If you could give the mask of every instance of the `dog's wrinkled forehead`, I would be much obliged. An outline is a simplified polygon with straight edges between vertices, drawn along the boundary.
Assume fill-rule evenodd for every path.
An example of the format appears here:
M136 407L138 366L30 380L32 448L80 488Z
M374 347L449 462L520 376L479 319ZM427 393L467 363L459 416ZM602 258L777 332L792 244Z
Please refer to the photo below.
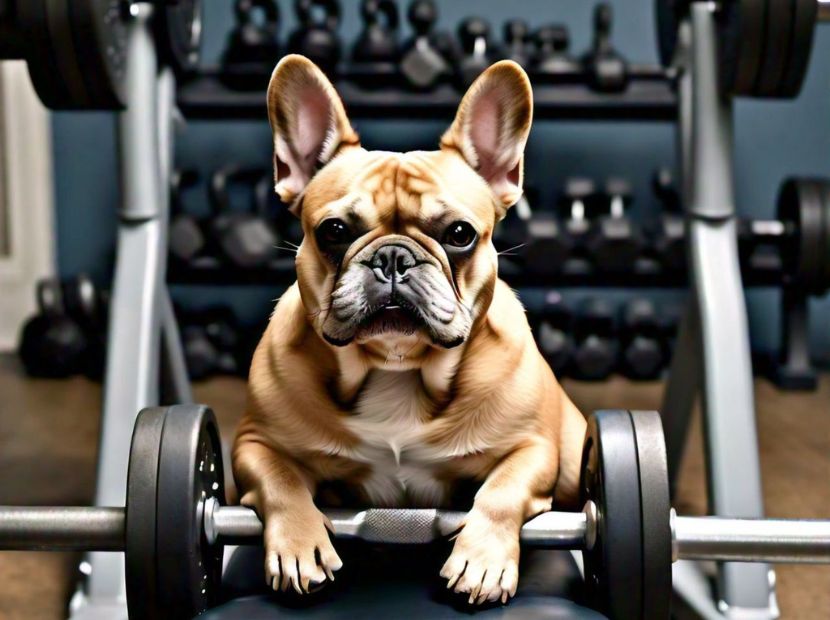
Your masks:
M398 153L353 149L335 158L313 178L302 198L301 216L311 230L328 218L337 218L364 230L381 228L404 235L414 226L429 234L431 228L458 219L469 220L481 234L491 229L496 219L496 207L487 185L460 156L452 152L439 151Z

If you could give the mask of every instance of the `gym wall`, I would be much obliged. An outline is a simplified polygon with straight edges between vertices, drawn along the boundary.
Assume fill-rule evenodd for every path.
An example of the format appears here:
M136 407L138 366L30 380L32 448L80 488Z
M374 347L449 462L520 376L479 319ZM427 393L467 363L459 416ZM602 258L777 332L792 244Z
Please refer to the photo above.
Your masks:
M738 101L735 120L737 196L739 214L753 217L773 217L778 184L788 175L830 175L830 27L819 24L809 73L801 97L791 102ZM107 281L111 270L118 196L115 121L112 114L88 113L55 113L53 117L59 270L63 275L86 271L102 282ZM600 180L611 174L630 178L635 192L634 215L649 214L656 208L649 190L650 175L657 165L674 164L674 126L669 123L606 123L542 121L536 123L527 152L527 184L539 188L542 208L550 205L559 190L559 184L569 175L588 175ZM207 172L231 161L261 165L270 162L270 134L265 116L264 93L262 122L190 122L178 138L176 162ZM438 0L441 13L439 27L454 32L457 23L472 12L488 18L497 37L504 19L523 16L535 27L544 22L562 22L570 28L572 53L579 54L589 46L593 3L570 0L523 0L511 3L495 0ZM657 59L652 0L611 0L615 13L613 37L616 48L628 59L653 63ZM366 147L390 149L433 148L448 121L427 122L372 121L354 120ZM267 315L280 290L276 288L231 287L220 290L209 287L176 287L174 297L185 305L202 306L214 301L232 299L240 315L253 319ZM778 291L762 289L749 291L748 297L754 349L771 349L778 346ZM233 19L231 0L206 0L204 4L204 62L211 64L217 62ZM830 300L813 301L812 350L824 363L830 363ZM348 45L360 30L358 1L342 0L344 16L340 33ZM292 1L281 0L283 41L294 27ZM661 294L661 298L681 300L683 292Z

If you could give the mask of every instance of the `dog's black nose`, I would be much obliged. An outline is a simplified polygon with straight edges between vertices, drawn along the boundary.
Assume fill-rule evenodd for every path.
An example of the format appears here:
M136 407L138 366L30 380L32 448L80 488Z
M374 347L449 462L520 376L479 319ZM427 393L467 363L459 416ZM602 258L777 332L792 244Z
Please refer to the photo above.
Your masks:
M373 269L379 269L384 276L390 280L394 280L396 275L400 277L409 269L417 264L414 254L407 248L401 245L390 244L382 247L377 250L374 255L371 262Z

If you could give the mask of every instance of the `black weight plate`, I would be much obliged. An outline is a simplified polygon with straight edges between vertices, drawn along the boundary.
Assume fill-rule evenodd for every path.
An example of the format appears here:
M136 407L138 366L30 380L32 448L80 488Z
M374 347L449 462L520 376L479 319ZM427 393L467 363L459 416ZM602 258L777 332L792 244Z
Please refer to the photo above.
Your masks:
M55 23L53 16L61 11L61 5L53 6L56 0L30 0L17 4L18 20L27 42L27 63L33 86L44 105L53 109L61 109L69 107L81 107L88 104L88 98L81 79L70 80L59 64L58 58L69 57L74 51L63 48L57 55L53 46L63 40L71 40L71 34L67 22L63 22L61 30L55 36L52 32Z
M765 0L767 12L762 58L754 90L755 97L774 97L778 96L790 48L790 41L792 33L794 7L793 0Z
M658 50L661 62L664 66L668 66L672 63L677 43L678 29L680 22L688 12L688 0L656 0L655 4Z
M830 182L824 180L818 182L820 195L821 207L823 215L823 253L820 259L822 268L819 273L816 289L818 295L822 295L830 289Z
M180 0L174 4L158 8L160 18L156 32L156 37L164 63L170 66L178 74L186 73L195 69L198 65L202 31L201 10L201 0Z
M97 109L118 110L126 105L126 73L128 34L126 4L121 0L62 0L68 3L77 62L91 100L90 107Z
M180 405L169 408L164 425L160 456L156 513L157 535L156 543L157 565L158 618L192 618L215 604L221 579L222 559L222 546L208 546L204 533L203 518L204 500L215 496L221 504L225 503L221 446L215 416L209 408L196 405Z
M727 0L721 4L717 17L719 45L720 87L725 94L750 96L754 94L755 83L761 63L765 32L766 2L774 2L783 0Z
M785 181L779 193L777 210L779 219L786 222L792 222L797 232L795 242L785 249L783 256L785 269L795 283L807 290L812 291L820 290L822 285L822 260L824 256L824 221L820 182L801 178L793 178Z
M161 440L167 408L148 408L139 413L134 426L130 451L127 485L125 537L125 569L128 610L130 618L152 618L158 606L156 596L156 507L158 470Z
M630 412L636 438L641 500L643 555L643 617L650 619L666 619L670 617L672 593L672 538L670 520L671 510L665 442L660 415L652 411Z
M592 549L583 552L587 598L590 604L613 620L633 620L644 618L642 595L643 555L640 486L637 457L637 443L630 415L627 411L598 411L589 418L582 463L582 502L592 500L596 504L598 515L596 542Z
M790 39L790 47L779 89L779 96L787 98L796 97L800 91L808 69L808 65L812 50L815 26L817 19L818 2L814 0L792 0L793 8L792 33Z

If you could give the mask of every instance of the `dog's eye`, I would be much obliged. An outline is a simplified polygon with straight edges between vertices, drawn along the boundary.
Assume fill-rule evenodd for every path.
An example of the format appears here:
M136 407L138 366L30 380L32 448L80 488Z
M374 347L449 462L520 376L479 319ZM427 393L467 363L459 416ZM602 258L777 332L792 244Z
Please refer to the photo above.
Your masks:
M332 218L324 221L318 226L315 233L319 247L328 247L340 245L351 242L352 234L347 224L341 220L336 218Z
M469 223L462 221L455 221L445 231L442 240L442 244L456 248L465 248L471 245L476 239L477 235L475 230Z

